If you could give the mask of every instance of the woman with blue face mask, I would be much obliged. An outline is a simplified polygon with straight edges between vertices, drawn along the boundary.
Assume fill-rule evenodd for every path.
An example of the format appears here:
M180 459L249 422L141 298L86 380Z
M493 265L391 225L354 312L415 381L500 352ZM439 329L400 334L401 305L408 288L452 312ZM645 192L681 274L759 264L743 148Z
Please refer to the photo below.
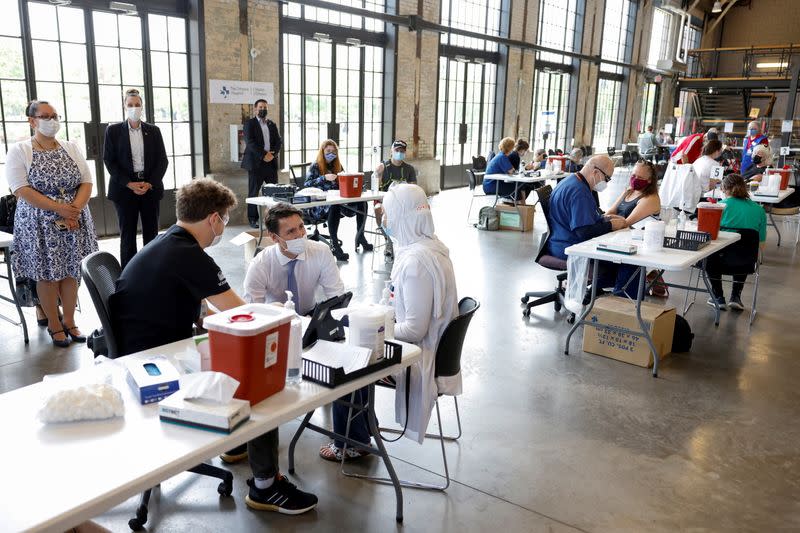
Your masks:
M42 326L46 326L54 346L67 347L72 342L86 342L86 338L76 324L74 314L77 302L78 284L81 277L81 260L98 249L93 221L88 205L93 185L93 181L85 158L76 143L56 138L61 126L58 111L46 101L32 101L25 110L34 136L9 147L5 165L7 183L18 201L14 222L14 246L16 253L11 257L15 276L34 280L41 308L37 310L37 321ZM60 299L63 315L59 313L58 304Z
M315 162L310 165L306 176L305 187L314 187L326 191L339 189L338 174L344 170L338 155L338 147L335 141L328 139L321 143ZM342 250L338 237L339 220L344 216L353 216L352 209L357 211L356 218L358 227L363 227L366 218L367 202L359 202L348 204L351 209L337 205L326 207L313 208L312 213L315 219L326 219L331 240L332 252L339 262L349 260L349 255ZM374 248L362 234L357 239L355 245L356 251L360 245L365 252L370 251Z

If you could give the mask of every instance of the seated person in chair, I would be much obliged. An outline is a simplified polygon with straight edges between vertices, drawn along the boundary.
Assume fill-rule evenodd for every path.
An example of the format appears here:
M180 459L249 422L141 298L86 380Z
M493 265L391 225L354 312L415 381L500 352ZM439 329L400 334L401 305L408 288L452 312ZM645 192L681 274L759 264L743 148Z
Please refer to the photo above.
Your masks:
M748 170L741 174L744 179L758 182L762 181L764 173L768 168L772 168L772 153L769 147L765 145L759 144L753 150L752 162Z
M221 270L204 249L219 243L229 218L229 212L237 203L232 190L211 179L199 178L177 190L176 201L177 223L137 253L126 266L117 282L116 291L108 300L120 354L125 355L191 337L194 324L200 319L201 302L205 299L218 310L227 310L245 303L229 286ZM249 442L247 446L254 478L249 480L250 489L245 501L249 507L260 510L269 510L287 514L299 514L316 507L317 497L299 490L278 471L278 433L276 429Z
M406 411L408 415L405 437L421 443L424 439L430 416L438 394L459 394L461 390L461 374L444 378L434 376L435 359L438 343L447 326L458 314L458 303L454 271L447 247L436 237L433 219L425 192L420 187L410 184L401 184L392 188L384 198L385 219L383 225L396 243L397 256L391 273L396 315L395 338L418 345L422 350L422 359L411 367L410 383L406 382L406 372L396 375L395 409L397 422L404 426ZM349 447L343 452L344 442L335 441L320 448L320 456L325 460L340 461L344 453L349 460L360 458L366 452ZM365 414L361 412L351 420L349 437L365 444L370 443L370 434ZM339 404L333 404L334 432L345 435L349 408ZM355 403L364 404L367 399L367 389L360 389L356 394ZM406 386L410 387L408 410L406 404ZM349 394L343 400L351 400Z
M602 192L610 181L614 170L614 164L610 157L603 155L595 155L587 162L581 171L570 175L557 185L550 197L549 203L550 225L551 232L546 254L562 259L567 260L565 249L570 246L628 226L625 218L616 214L602 215L599 211L592 191ZM603 280L599 287L619 284L609 283L606 279L617 279L617 269L610 265L603 269L601 276Z
M519 198L511 198L515 190L515 184L511 182L506 182L488 178L490 174L501 174L514 175L517 171L509 157L509 155L515 147L515 140L509 136L500 141L498 145L499 153L488 163L482 186L484 192L488 195L492 195L496 194L500 196L510 198L524 204L527 196L531 189L530 184L521 184L517 187Z
M569 158L566 164L566 168L564 170L565 173L573 173L577 172L581 170L583 166L581 162L584 156L583 150L579 148L574 148L570 153Z
M629 181L629 185L606 212L607 215L618 215L624 217L628 227L650 216L658 216L661 210L655 167L652 162L645 160L639 160L632 170Z
M380 163L375 169L375 173L379 181L379 190L383 192L387 192L392 184L399 183L417 183L417 173L415 168L405 161L407 147L407 143L402 140L395 140L392 145L391 150L391 158ZM383 212L380 201L374 201L375 219L381 221Z
M722 214L721 227L729 229L750 229L758 231L761 247L765 244L767 223L765 211L762 206L750 199L748 189L743 177L737 174L729 174L722 179L722 192L728 197L721 202L726 206ZM721 310L728 308L739 310L745 309L740 298L747 275L733 275L734 281L729 301L726 305L720 278L725 266L725 261L719 261L712 255L706 263L706 271L710 280L714 295ZM708 304L713 306L714 302L709 297Z
M311 164L308 170L305 183L305 187L315 187L326 191L339 189L338 173L343 172L342 164L338 156L338 145L332 140L328 139L322 142L315 162ZM363 202L349 203L349 208L339 205L313 208L317 218L327 217L327 221L332 251L338 261L347 261L350 255L343 251L339 243L338 232L340 219L344 216L351 216L356 209L356 221L359 228L363 227L366 219L367 203ZM366 237L362 234L357 236L355 247L356 251L360 245L365 252L371 251L374 247L366 241Z
M306 315L312 312L316 303L315 298L315 289L321 287L325 299L343 294L345 291L335 259L327 245L308 239L300 210L288 203L278 203L267 211L265 224L269 237L277 244L263 250L253 259L248 268L244 283L244 299L248 302L262 303L285 302L287 289L292 292L297 314Z

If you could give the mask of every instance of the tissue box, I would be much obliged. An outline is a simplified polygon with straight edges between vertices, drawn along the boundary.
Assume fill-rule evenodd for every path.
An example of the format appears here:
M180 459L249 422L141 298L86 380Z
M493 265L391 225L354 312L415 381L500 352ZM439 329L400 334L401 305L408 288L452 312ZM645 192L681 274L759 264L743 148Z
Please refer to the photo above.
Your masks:
M243 248L245 265L247 266L256 254L256 245L258 241L260 233L258 230L242 232L230 240L230 242L235 245ZM274 244L275 244L267 235L265 229L262 239L261 248L266 248Z
M183 393L171 395L159 403L159 417L162 422L172 423L217 432L230 433L250 419L250 403L243 400L233 399L224 405L210 400L197 398L187 399L183 398Z
M125 365L127 369L127 381L142 405L157 402L179 390L179 374L177 370L170 362L163 358L130 357L125 359Z

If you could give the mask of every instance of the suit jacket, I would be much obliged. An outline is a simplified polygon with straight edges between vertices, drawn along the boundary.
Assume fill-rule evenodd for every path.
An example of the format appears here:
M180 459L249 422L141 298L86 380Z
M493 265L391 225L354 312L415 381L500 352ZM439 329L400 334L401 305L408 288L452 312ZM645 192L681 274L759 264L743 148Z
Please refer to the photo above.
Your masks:
M272 120L267 119L267 125L270 137L270 152L276 157L269 163L262 160L266 153L264 146L264 136L258 118L254 117L246 121L243 129L246 146L241 164L241 168L249 170L255 170L263 166L271 167L277 172L278 167L277 160L277 155L281 149L282 141L277 126Z
M134 194L127 186L134 176L131 147L127 121L110 125L106 128L104 143L104 162L110 174L108 197L113 201L122 201L128 198L132 198ZM144 149L144 179L154 187L148 193L157 195L159 199L163 197L164 188L162 180L169 164L162 136L159 127L141 121Z

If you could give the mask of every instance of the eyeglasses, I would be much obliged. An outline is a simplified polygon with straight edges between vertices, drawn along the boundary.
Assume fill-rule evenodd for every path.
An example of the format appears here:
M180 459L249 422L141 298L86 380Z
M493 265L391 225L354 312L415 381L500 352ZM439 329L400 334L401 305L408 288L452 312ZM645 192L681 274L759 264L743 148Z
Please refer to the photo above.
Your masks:
M51 115L37 115L33 118L36 118L44 120L49 120L54 119L60 121L61 119L61 115L57 114L53 114Z
M643 164L650 167L654 169L656 167L655 166L652 162L652 161L643 158L639 158L636 163L639 164Z
M594 168L600 172L604 177L604 180L607 182L611 181L611 176L606 173L600 168L596 166Z

